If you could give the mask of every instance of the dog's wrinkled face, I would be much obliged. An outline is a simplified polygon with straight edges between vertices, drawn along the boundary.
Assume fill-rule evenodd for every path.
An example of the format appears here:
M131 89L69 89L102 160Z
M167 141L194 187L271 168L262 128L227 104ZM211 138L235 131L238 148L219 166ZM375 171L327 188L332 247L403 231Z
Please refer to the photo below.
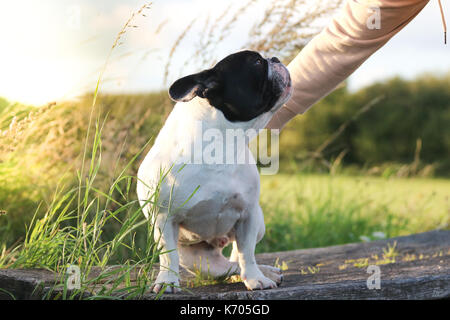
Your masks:
M222 111L227 120L232 122L243 121L248 121L255 118L264 113L279 107L287 100L291 92L291 81L288 70L277 58L264 59L259 53L252 51L242 51L228 56L215 65L212 69L202 71L202 72L184 77L174 82L169 90L170 97L176 101L188 102L196 96L207 99L210 105Z

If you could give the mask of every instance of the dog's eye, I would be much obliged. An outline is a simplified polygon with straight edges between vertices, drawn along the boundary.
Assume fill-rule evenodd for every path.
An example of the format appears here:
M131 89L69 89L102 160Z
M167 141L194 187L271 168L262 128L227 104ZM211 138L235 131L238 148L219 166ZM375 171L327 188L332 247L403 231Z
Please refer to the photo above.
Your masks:
M262 65L263 64L262 60L258 58L255 62L255 65Z

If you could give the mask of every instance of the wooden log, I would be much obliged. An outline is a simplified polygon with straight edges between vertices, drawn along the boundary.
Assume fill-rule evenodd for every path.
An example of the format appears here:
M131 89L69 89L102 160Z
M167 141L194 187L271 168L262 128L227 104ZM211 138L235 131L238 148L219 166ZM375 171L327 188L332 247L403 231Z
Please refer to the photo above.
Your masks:
M278 265L283 268L284 279L282 284L276 289L257 291L247 291L242 282L216 284L191 287L195 280L185 272L181 273L183 287L188 289L176 294L164 294L161 299L269 299L274 300L299 299L450 299L450 231L440 230L418 234L364 243L358 243L320 248L260 254L256 257L259 264ZM0 299L9 299L11 294L17 299L40 299L42 295L55 281L55 275L45 270L2 269L0 275ZM154 293L146 293L144 299L155 299ZM100 272L97 268L91 277ZM380 282L375 281L378 273Z

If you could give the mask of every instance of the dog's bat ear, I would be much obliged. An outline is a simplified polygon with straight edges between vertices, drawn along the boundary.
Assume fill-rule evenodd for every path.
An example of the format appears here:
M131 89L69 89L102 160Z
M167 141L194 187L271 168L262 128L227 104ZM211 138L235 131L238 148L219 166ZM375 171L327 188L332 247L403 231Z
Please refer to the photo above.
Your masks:
M206 70L199 73L191 75L181 78L177 80L170 86L169 91L169 95L171 99L177 102L187 102L191 100L196 96L203 98L205 98L208 91L213 88L218 84L214 79L212 71Z

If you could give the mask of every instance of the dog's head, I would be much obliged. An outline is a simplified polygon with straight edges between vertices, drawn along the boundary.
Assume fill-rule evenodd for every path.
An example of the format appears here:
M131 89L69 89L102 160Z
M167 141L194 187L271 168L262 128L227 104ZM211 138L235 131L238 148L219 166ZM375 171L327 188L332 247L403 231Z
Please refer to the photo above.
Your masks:
M265 59L258 52L251 51L242 51L228 56L216 64L213 68L181 78L174 82L169 90L170 97L176 102L187 102L197 96L208 100L210 105L222 111L228 121L234 122L251 120L269 111L274 112L288 100L292 91L290 75L285 66L276 57Z

